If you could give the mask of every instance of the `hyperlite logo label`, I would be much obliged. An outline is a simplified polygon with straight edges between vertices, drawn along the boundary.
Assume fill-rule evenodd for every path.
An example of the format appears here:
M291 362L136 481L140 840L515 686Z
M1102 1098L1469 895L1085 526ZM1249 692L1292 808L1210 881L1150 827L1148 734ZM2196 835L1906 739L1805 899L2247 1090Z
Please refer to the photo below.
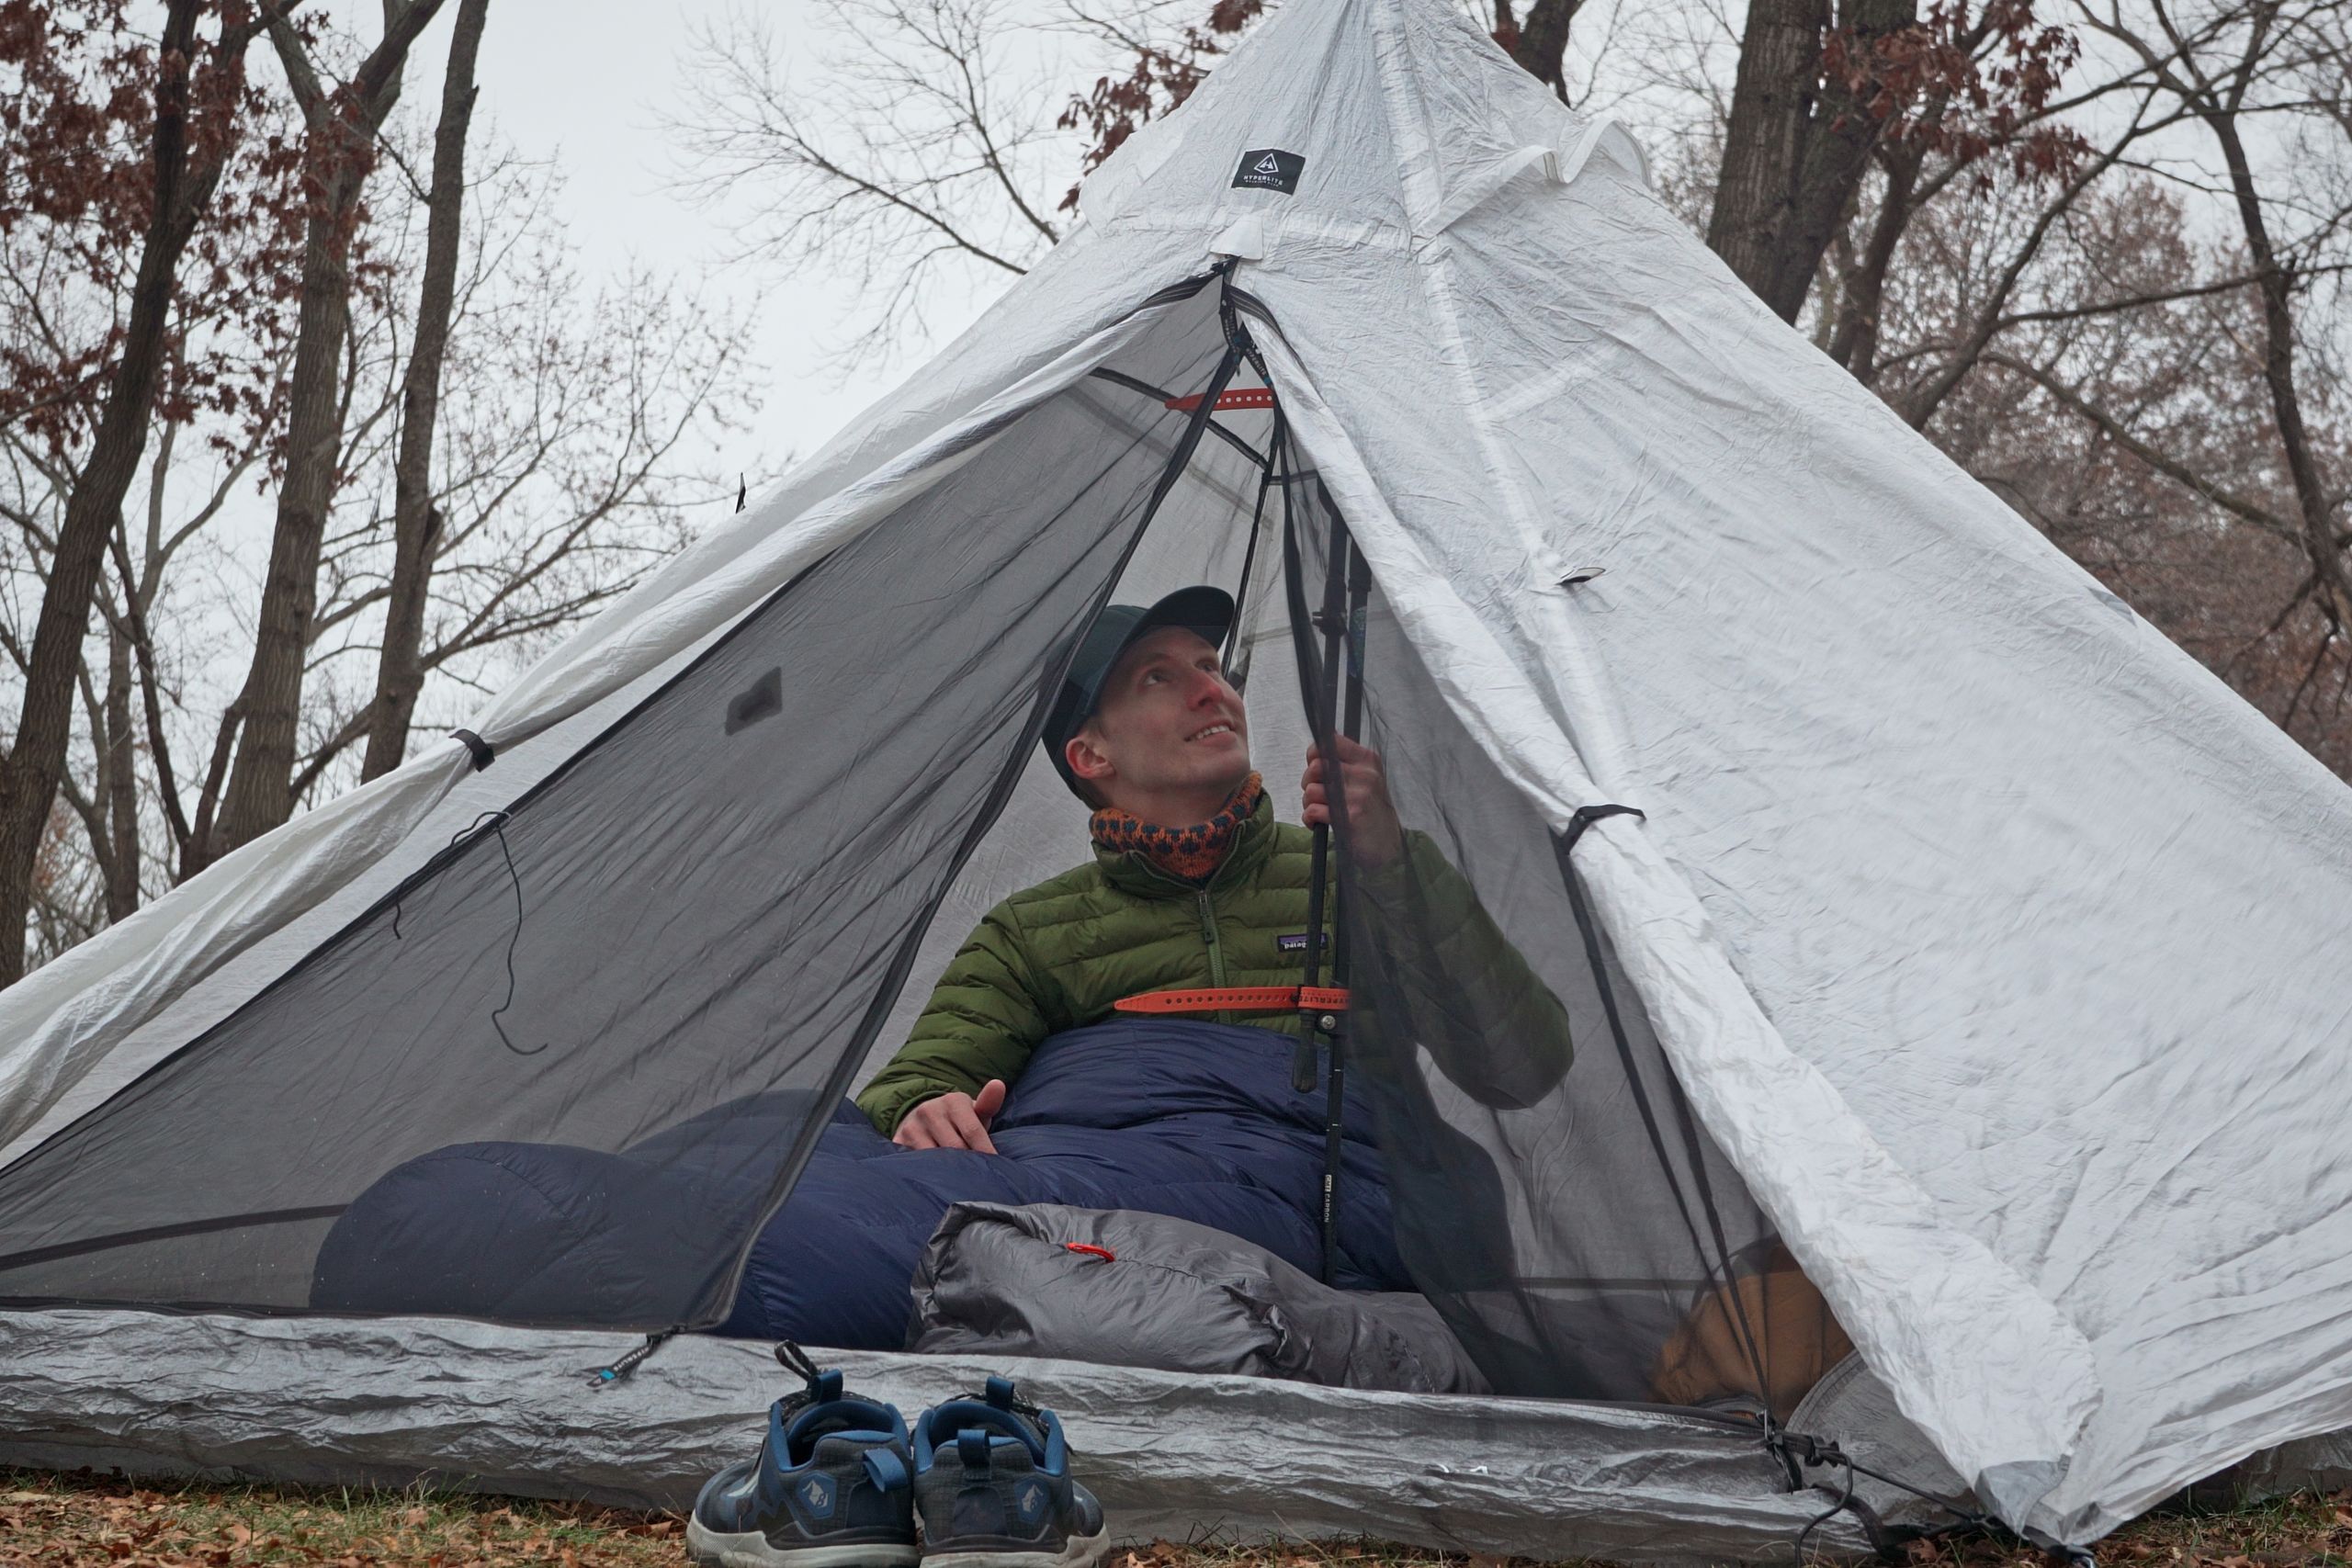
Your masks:
M1272 190L1285 194L1295 194L1304 165L1304 155L1273 149L1246 151L1242 155L1232 183L1233 187Z

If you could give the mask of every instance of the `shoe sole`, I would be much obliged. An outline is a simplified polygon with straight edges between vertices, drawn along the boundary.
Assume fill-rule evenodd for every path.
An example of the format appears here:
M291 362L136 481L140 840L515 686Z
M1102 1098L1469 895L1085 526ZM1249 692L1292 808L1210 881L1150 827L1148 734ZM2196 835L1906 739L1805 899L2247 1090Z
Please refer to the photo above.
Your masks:
M704 1568L914 1568L921 1557L918 1548L912 1543L896 1546L873 1542L779 1549L761 1532L725 1533L707 1529L696 1519L690 1517L685 1536L689 1560Z
M1107 1521L1104 1529L1092 1535L1069 1537L1060 1552L987 1551L924 1552L921 1568L1090 1568L1104 1555L1109 1543Z

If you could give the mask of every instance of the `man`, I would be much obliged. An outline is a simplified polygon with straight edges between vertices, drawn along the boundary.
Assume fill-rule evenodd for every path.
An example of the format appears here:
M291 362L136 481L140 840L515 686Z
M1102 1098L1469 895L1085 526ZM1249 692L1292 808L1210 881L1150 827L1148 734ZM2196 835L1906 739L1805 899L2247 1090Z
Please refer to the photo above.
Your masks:
M1303 825L1278 824L1251 762L1245 703L1225 676L1218 650L1235 615L1232 598L1214 587L1192 587L1147 607L1111 605L1083 637L1044 731L1044 745L1065 783L1093 809L1091 862L1007 898L989 912L944 972L908 1042L856 1099L861 1110L901 1147L994 1151L989 1128L1032 1051L1049 1035L1104 1020L1122 997L1177 987L1296 986L1301 982L1310 900L1312 828L1330 821L1334 793L1341 795L1358 884L1404 940L1378 955L1419 974L1387 995L1442 999L1414 1029L1449 1073L1491 1104L1525 1103L1555 1084L1568 1064L1567 1019L1428 839L1401 832L1375 750L1338 737L1336 770L1310 747L1303 780ZM1218 1017L1295 1035L1300 1020L1279 1013ZM1327 941L1337 912L1326 899Z

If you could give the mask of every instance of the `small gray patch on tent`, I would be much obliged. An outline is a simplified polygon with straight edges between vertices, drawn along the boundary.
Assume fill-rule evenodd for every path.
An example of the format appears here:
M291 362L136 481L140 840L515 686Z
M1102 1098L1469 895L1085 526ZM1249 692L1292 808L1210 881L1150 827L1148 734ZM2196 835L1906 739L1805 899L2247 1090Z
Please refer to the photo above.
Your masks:
M727 710L725 734L731 736L762 719L772 716L782 711L781 670L777 666L767 671L748 689L729 700Z

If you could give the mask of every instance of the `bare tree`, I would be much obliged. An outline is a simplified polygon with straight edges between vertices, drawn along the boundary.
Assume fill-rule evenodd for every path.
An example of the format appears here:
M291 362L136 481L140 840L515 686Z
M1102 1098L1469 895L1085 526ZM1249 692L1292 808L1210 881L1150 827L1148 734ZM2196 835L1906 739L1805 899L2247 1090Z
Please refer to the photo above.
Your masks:
M245 104L243 62L257 24L243 0L223 0L220 33L209 51L198 39L202 0L169 0L162 39L154 54L147 220L126 322L94 441L73 481L51 556L40 615L26 668L24 698L0 784L0 984L11 983L24 972L23 935L40 849L63 772L90 607L107 549L140 461L166 353L166 335L177 265L236 146Z
M367 177L375 164L375 140L399 96L407 53L442 0L385 0L383 35L346 82L329 87L322 79L306 39L283 20L271 26L272 40L304 117L311 208L304 251L300 319L288 396L287 458L251 666L237 705L242 733L219 816L201 835L194 854L201 864L281 824L291 812L295 741L321 544L337 476L335 465L344 405L339 385L350 310L352 242Z
M242 725L235 700L257 631L243 584L261 576L250 513L282 481L302 253L313 210L300 186L304 139L294 105L255 87L242 108L247 125L173 292L153 402L160 434L102 542L96 631L77 646L55 804L39 826L20 924L39 962L207 863ZM507 153L447 180L465 192L424 493L444 525L427 536L414 640L413 723L458 722L471 700L683 543L690 507L718 502L722 481L695 468L750 408L741 321L646 273L601 286L580 276L554 211L552 178ZM141 117L75 177L99 197L85 212L8 183L28 168L68 169L80 143L62 135L18 157L48 126L10 119L0 155L0 685L23 681L69 494L98 432L147 211L132 180L148 156ZM306 626L289 794L299 804L355 782L363 767L400 558L397 519L413 496L420 423L406 419L440 202L414 183L416 129L388 118L379 140L387 166L353 213L349 317L337 367L335 488L321 534L317 599ZM91 76L100 103L119 101L101 29L84 29L43 70Z
M428 232L414 335L402 384L400 448L395 467L394 560L362 778L374 778L396 767L405 754L410 723L424 675L421 644L439 513L433 503L429 473L443 368L459 261L467 139L476 94L474 75L488 0L460 0L449 49L427 205Z
M2339 700L2317 701L2312 678L2332 647L2264 374L2265 335L2256 288L2244 247L2196 235L2210 202L2143 173L2109 180L2053 225L2002 310L1999 333L1939 407L1928 433L2059 545L2336 770L2352 773L2352 729ZM1890 308L1883 391L1900 406L1911 375L1931 375L1955 345L1973 339L2039 215L2034 207L1994 201L1929 208L1906 242L1919 253ZM2334 377L2308 399L2320 463L2340 473L2347 454Z
M2352 596L2344 484L2352 458L2331 409L2340 374L2306 386L2301 367L2341 355L2331 314L2312 304L2335 296L2352 264L2352 85L2344 73L2347 16L2341 5L2223 4L2189 11L2162 0L2132 9L2084 9L2084 27L2115 46L2139 73L2157 118L2180 129L2142 158L2142 201L2167 186L2210 219L2226 217L2235 239L2171 278L2134 276L2110 266L2091 297L2007 310L1984 356L2138 468L2168 482L2221 526L2262 542L2262 558L2274 564L2283 545L2301 558L2301 572L2283 584L2267 570L2260 627L2237 648L2199 649L2234 680L2291 643L2298 650L2287 701L2265 705L2325 755L2328 744L2307 728L2324 677L2334 671L2330 715L2339 715L2352 668L2345 639ZM2205 326L2168 382L2118 378L2116 367L2138 364L2158 326L2187 319ZM2215 600L2232 599L2239 584L2215 579L2207 584Z
M690 103L671 127L694 161L687 181L726 216L747 254L788 265L820 265L870 287L876 331L861 338L862 352L921 326L924 289L944 262L958 261L999 276L1018 276L1061 231L1039 192L1051 189L1056 98L1044 75L1017 58L1023 34L1005 22L1006 0L825 0L820 14L837 41L821 99L801 94L767 24L743 16L691 38L684 66Z
M428 538L427 592L415 654L421 682L437 681L456 697L494 690L498 677L628 587L686 541L685 510L732 491L679 463L687 446L729 429L751 404L738 346L741 326L642 273L594 291L578 279L560 236L541 226L516 237L505 225L518 218L543 225L540 208L503 213L486 202L476 271L459 280L430 495L439 523ZM392 597L399 565L364 482L356 484L323 543L320 601L304 658L315 689L307 699L291 787L299 799L345 780L339 764L372 728L382 614ZM375 334L384 351L361 376L377 408L394 403L404 323L386 320ZM387 420L356 420L367 437L345 456L351 472L378 476L398 463ZM507 200L544 197L544 190L503 192Z
M717 476L696 474L680 459L733 428L752 404L739 346L743 326L643 272L598 289L577 276L569 239L553 220L554 183L542 170L497 155L469 184L425 495L437 524L426 536L414 657L419 684L411 723L459 718L451 709L628 586L685 540L687 510L721 493ZM335 468L345 477L321 535L317 599L300 651L304 691L288 786L297 804L357 781L359 750L374 731L389 611L401 571L396 526L412 430L403 421L424 294L413 287L435 246L435 203L396 183L376 212L377 260L391 285L358 291L342 378L345 402ZM190 874L220 796L241 716L232 693L208 712L200 694L179 716L202 722L196 741L153 739L154 783ZM196 771L175 767L173 745L207 761Z
M2333 4L2284 5L2267 0L2185 13L2165 0L2148 0L2148 22L2135 27L2113 12L2086 12L2086 24L2130 49L2165 92L2209 133L2223 169L2262 311L2262 378L2268 391L2277 444L2292 481L2295 522L2310 562L2313 591L2332 629L2331 647L2352 626L2352 569L2346 561L2336 523L2345 499L2323 468L2297 381L2299 270L2321 260L2337 243L2348 215L2344 208L2299 214L2257 178L2247 141L2256 122L2283 116L2318 116L2339 126L2352 119L2352 80L2346 75L2342 6ZM2274 224L2301 219L2301 232L2274 232Z

